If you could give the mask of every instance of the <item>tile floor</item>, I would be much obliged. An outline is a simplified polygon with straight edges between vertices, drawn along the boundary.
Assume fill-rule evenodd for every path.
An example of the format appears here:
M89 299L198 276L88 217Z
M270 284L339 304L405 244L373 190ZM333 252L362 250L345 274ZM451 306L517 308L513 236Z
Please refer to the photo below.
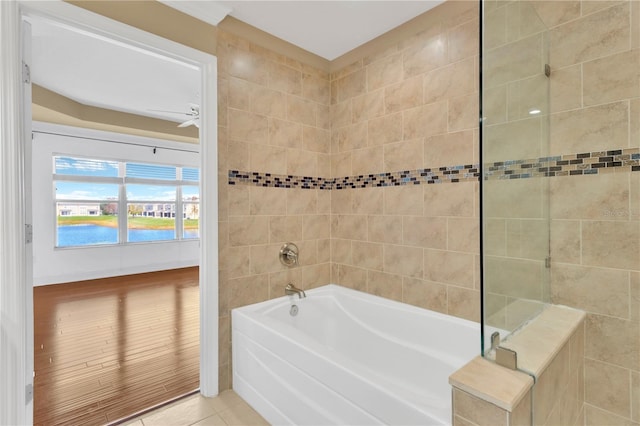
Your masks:
M270 425L263 418L232 390L227 390L212 398L206 398L198 394L186 397L167 406L158 409L125 423L126 426L233 426L259 426Z

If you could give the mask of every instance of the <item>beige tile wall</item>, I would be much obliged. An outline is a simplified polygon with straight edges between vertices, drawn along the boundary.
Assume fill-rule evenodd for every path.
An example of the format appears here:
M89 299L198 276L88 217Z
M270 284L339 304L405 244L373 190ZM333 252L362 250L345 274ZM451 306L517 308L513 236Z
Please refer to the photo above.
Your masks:
M482 357L478 356L453 373L449 378L449 383L452 387L452 425L531 426L532 412L531 406L534 383L533 378L527 374L500 366Z
M640 261L640 177L635 172L607 173L575 179L561 177L550 180L551 246L551 294L553 302L576 307L587 311L585 339L585 420L587 425L639 424L640 395L637 391L637 378L640 371L640 304L638 300ZM640 97L640 52L640 2L634 0L613 2L574 1L572 7L566 2L551 2L557 10L547 7L545 18L550 27L551 85L551 109L550 142L551 154L559 154L640 146L638 130Z
M452 393L452 410L453 426L532 426L531 419L531 407L532 401L531 390L527 393L512 411L506 410L492 403L475 396L469 393L454 387Z
M330 89L329 74L258 46L220 29L218 33L219 111L220 307L220 389L228 389L231 383L230 328L230 309L283 295L288 281L306 289L330 283L330 191L234 186L228 186L227 173L229 169L311 176L330 176ZM278 255L281 245L288 241L296 243L300 249L300 267L290 270L279 263Z
M367 56L330 75L221 30L218 35L219 84L220 260L220 381L222 390L230 386L230 308L281 296L288 281L306 289L333 282L465 318L479 321L478 183L464 183L330 191L228 186L226 176L228 169L327 177L477 163L478 130L477 123L478 22L475 2L455 2L435 8L437 26ZM301 249L301 268L286 270L276 259L280 244L293 240Z
M580 325L558 352L550 363L538 378L533 390L533 412L535 425L581 425L584 403L585 375L584 351L585 327L582 322Z
M452 394L453 426L476 426L483 425L506 426L510 426L509 417L510 413L506 410L459 389L453 388Z
M472 164L478 161L477 101L478 33L477 2L467 2L465 13L453 15L450 11L454 6L448 2L430 13L440 14L437 24L418 34L361 59L331 74L331 176L336 177L444 166ZM474 320L479 321L479 298L478 183L458 183L331 191L331 281L385 297Z

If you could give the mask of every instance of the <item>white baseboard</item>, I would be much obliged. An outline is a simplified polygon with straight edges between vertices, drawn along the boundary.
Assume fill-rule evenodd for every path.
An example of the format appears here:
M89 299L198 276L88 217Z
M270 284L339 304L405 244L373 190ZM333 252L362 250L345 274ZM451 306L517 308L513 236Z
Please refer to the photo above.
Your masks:
M84 271L79 273L75 272L65 274L46 276L33 276L34 286L40 286L96 279L158 271L197 266L200 264L197 258L192 260L185 260L169 262L164 262L160 264L155 264L143 265L126 268L92 271Z

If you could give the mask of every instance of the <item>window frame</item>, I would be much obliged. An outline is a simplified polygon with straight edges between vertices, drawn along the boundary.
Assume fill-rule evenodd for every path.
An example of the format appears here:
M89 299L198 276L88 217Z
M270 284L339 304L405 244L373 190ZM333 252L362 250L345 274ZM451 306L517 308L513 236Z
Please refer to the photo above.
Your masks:
M53 246L54 250L66 250L146 244L170 243L200 240L200 221L198 225L198 237L184 238L184 225L183 210L182 187L187 186L198 187L198 202L188 201L188 204L200 204L200 180L201 172L200 167L183 164L170 164L162 162L155 162L106 158L98 158L91 156L53 152L51 159L53 164L52 183L52 194L54 209L54 239ZM58 246L58 224L57 205L61 202L66 202L70 204L87 203L118 203L118 242L114 243L62 246ZM128 204L140 204L163 205L167 204L175 206L174 225L174 239L169 239L146 241L128 241ZM118 184L118 200L99 200L57 199L56 182L95 183ZM118 162L118 177L90 176L56 173L56 157L65 157L75 159ZM127 199L127 185L137 185L135 184L175 187L175 200L147 200ZM132 177L126 177L126 163L145 164L176 168L176 180L167 179ZM185 168L197 170L199 180L182 180L182 172Z

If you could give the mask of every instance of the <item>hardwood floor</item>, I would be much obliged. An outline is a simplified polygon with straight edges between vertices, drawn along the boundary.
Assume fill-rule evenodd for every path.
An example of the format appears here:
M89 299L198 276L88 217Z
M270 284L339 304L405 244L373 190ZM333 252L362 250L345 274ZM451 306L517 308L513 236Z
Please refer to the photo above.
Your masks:
M39 287L34 288L35 359L34 400L34 425L97 425L111 422L199 388L199 304L198 267L143 274Z

